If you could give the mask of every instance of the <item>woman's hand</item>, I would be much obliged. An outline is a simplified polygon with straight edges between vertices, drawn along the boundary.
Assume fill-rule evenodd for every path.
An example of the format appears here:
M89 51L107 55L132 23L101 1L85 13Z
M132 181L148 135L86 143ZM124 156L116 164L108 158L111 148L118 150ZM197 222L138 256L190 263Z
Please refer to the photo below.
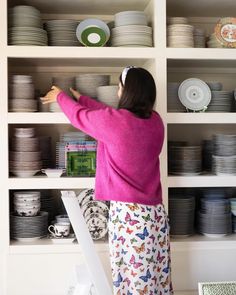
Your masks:
M80 93L72 88L70 88L70 91L74 97L74 99L75 97L78 102L81 95Z
M45 104L52 103L57 101L57 97L60 92L62 91L59 87L55 86L52 86L51 90L45 95L45 97L40 98L43 104Z

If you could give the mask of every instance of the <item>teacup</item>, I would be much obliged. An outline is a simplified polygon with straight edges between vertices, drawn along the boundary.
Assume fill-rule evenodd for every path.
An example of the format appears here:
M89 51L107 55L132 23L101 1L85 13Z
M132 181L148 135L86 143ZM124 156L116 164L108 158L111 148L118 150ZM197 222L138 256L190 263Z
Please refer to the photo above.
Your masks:
M48 227L48 231L55 237L62 237L60 238L68 237L70 233L70 223L66 222L61 223L63 222L58 223L58 222L53 225L51 225Z

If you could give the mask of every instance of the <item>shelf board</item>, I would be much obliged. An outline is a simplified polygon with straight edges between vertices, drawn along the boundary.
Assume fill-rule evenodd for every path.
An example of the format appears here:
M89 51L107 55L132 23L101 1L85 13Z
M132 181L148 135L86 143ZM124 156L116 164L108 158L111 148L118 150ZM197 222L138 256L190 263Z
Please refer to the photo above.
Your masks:
M16 178L12 177L8 179L9 184L8 185L9 189L64 189L62 190L70 189L95 188L95 178L93 177L67 177L53 178L49 178L45 176L35 176L31 178Z
M171 248L172 252L177 251L187 251L191 249L219 249L236 248L236 234L232 234L225 237L219 238L209 238L202 235L195 235L191 237L186 238L174 239L171 238ZM82 252L77 242L70 244L54 244L50 240L45 238L34 242L28 243L24 243L16 241L11 241L9 249L10 254L38 254L45 253L43 254L56 253L77 253ZM95 247L98 252L109 252L109 248L108 241L98 241L94 243Z
M56 59L54 58L77 59L88 59L87 61L88 65L97 62L101 67L103 62L104 64L104 60L115 59L119 59L119 63L123 60L127 63L128 59L136 60L138 64L139 63L138 59L148 59L155 58L156 54L156 48L136 47L118 47L120 48L114 47L66 47L44 46L7 46L7 56L10 58L49 58Z
M167 113L166 118L166 122L170 124L236 124L236 113Z
M49 113L37 112L35 113L8 113L8 123L11 124L68 124L70 123L66 116L62 113L59 112L55 113Z
M235 60L235 52L233 49L213 48L166 48L166 55L167 59L185 59L199 60L197 59L204 60L231 60Z
M199 175L197 176L168 176L167 181L168 186L169 188L186 187L234 187L236 182L236 176L225 176L205 175Z
M55 244L49 239L44 238L44 239L39 240L36 242L24 243L16 241L11 241L11 243L9 249L10 254L47 254L52 253L54 254L59 253L63 254L64 253L80 253L81 251L79 244L76 242L69 244ZM108 241L96 241L95 243L94 241L95 247L97 252L105 252L109 251Z

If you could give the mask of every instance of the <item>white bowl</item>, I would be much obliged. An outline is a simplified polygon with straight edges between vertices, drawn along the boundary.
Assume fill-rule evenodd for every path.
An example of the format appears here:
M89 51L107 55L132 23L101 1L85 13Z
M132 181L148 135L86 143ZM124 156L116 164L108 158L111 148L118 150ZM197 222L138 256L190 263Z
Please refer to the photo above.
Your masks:
M41 172L45 173L48 177L53 178L57 178L61 176L65 171L65 169L54 169L48 168L46 169L41 169Z
M40 208L15 208L15 213L16 211L17 215L22 216L35 216L40 212Z

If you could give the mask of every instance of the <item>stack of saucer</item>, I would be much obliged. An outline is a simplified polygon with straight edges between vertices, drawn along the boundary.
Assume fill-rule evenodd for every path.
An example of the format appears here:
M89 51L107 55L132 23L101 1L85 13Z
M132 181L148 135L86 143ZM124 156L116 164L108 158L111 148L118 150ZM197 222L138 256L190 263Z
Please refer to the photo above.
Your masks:
M232 233L232 223L230 207L230 203L228 199L203 198L202 197L200 205L200 210L198 213L198 228L199 232L207 236L212 237L220 237Z
M210 112L230 112L232 111L233 99L233 92L231 91L212 91L212 97L210 103L207 108L207 111Z
M214 149L213 162L213 172L217 175L236 175L236 135L217 134L213 136Z
M43 237L47 236L48 218L48 212L42 211L41 210L37 216L28 217L30 216L24 217L26 216L18 216L11 214L10 219L10 235L12 239L15 239L22 242L32 242L37 240Z
M213 34L211 34L208 41L207 42L207 47L212 48L224 48L224 45L220 43L220 42L216 37L214 32Z
M40 201L40 192L32 191L22 191L20 192L14 192L14 201L13 199L14 207L14 213L19 216L37 216L40 211L41 204Z
M188 18L182 17L168 17L167 20L167 24L169 25L184 24L189 24L189 22Z
M123 11L115 14L115 28L112 29L112 37L111 42L112 46L121 47L119 46L146 47L150 47L153 45L152 40L152 28L148 26L147 18L144 12L140 11Z
M181 83L169 82L167 86L167 106L168 112L185 112L186 110L186 109L180 101L179 99L178 92L178 91L180 84Z
M77 39L76 34L76 30L78 23L77 21L73 20L50 20L45 23L46 25L46 29L48 33L49 45L52 46L79 46L80 44Z
M39 142L38 138L34 137L35 131L31 128L20 128L20 132L18 128L15 129L15 136L12 141L11 149L10 154L10 162L9 164L10 172L19 177L31 177L42 168L41 153L39 146Z
M47 46L47 32L42 29L42 22L41 15L40 11L33 7L29 6L20 5L14 7L10 9L9 22L10 27L9 30L9 45L26 45Z
M111 86L101 86L97 88L97 97L99 101L103 102L103 103L113 107L113 108L117 108L118 106L119 101L118 94L118 86L114 85L109 85Z
M169 207L170 229L170 233L172 236L179 237L185 237L193 234L194 230L195 210L195 198L194 196L190 196L178 194L173 194L175 195L170 195L169 202Z
M89 96L93 98L97 98L97 88L101 86L105 86L109 85L110 76L109 75L93 74L81 74L76 76L76 88L80 94Z
M108 231L108 222L109 208L106 204L105 202L97 201L95 201L95 193L94 189L86 189L79 193L77 197L84 217L88 227L93 240L97 240L101 239L105 237Z
M33 112L37 111L37 101L35 98L35 90L34 85L32 80L32 76L22 75L14 75L12 78L12 82L10 85L10 94L9 107L9 111L16 112Z
M201 146L177 146L171 145L168 149L169 159L168 163L169 171L170 174L179 175L197 175L201 173L202 169Z
M193 35L194 39L194 47L197 48L205 48L206 46L205 41L206 43L205 32L203 29L194 27Z
M168 37L167 35L168 42L167 42L169 47L184 48L190 47L194 47L194 36L193 38L194 27L188 24L174 24L168 26L167 31Z

